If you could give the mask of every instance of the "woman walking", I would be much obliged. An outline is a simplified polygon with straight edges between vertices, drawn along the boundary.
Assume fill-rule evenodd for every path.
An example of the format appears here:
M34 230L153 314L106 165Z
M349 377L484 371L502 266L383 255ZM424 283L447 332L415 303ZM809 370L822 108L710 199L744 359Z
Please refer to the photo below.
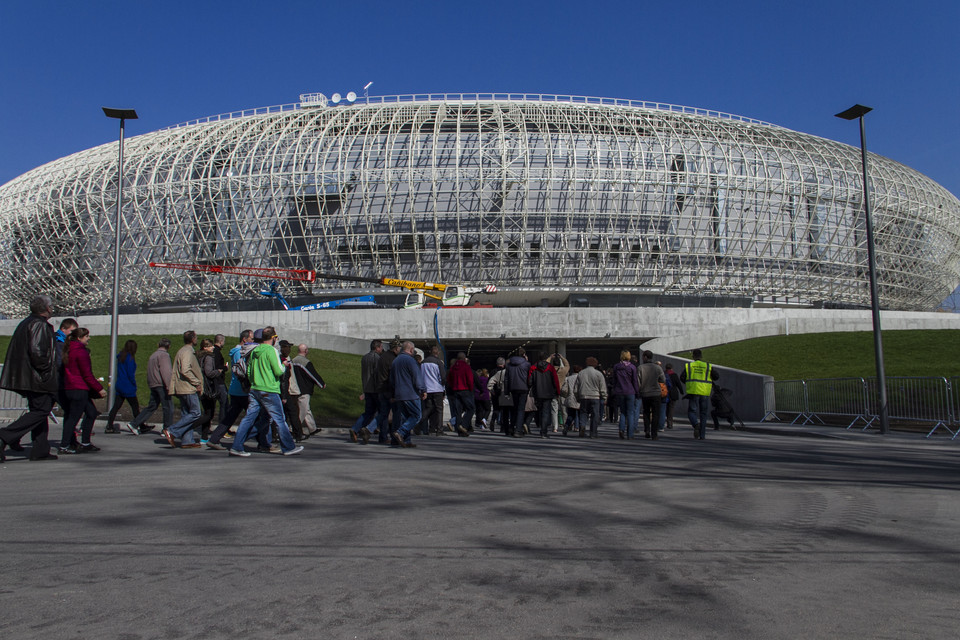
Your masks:
M135 356L137 349L137 343L133 340L127 340L123 348L117 355L117 370L116 391L114 404L109 413L105 433L120 433L120 429L114 424L116 416L125 400L132 409L132 418L139 415L140 409L137 397L136 368Z
M94 452L101 450L92 444L91 439L94 422L99 413L92 400L93 397L104 397L108 394L92 373L91 360L87 344L90 338L89 329L80 327L73 330L65 344L63 353L64 393L66 403L62 437L58 453L63 454ZM78 444L75 429L82 416L80 439Z

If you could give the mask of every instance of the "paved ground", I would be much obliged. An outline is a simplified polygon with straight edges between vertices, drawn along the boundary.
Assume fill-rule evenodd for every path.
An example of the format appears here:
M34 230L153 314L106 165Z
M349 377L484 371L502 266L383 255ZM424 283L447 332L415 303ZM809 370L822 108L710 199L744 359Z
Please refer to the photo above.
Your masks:
M0 634L6 638L647 638L955 638L960 620L960 442L897 434L886 437L821 428L785 429L824 437L787 437L765 432L710 432L708 441L694 441L688 428L666 432L661 441L620 441L608 424L601 440L510 438L490 434L420 439L412 451L347 443L339 431L308 440L305 455L289 458L262 454L239 460L217 452L172 450L160 438L96 435L103 452L37 464L10 457L0 468L4 496L0 522Z

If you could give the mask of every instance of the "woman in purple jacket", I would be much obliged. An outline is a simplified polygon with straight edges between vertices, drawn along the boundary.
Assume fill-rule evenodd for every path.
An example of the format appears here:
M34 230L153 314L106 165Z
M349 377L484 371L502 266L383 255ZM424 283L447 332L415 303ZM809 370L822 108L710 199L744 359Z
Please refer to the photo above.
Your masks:
M619 425L619 438L633 439L637 424L637 418L635 410L635 404L640 392L637 370L631 361L630 351L621 351L620 362L613 366L612 379L612 388L611 392L620 410Z
M65 343L63 355L64 394L66 401L62 438L58 454L70 454L100 451L91 442L94 421L99 414L92 400L93 397L106 397L106 392L92 373L91 359L87 344L90 338L89 329L80 327L73 330ZM77 442L75 427L82 417L80 442Z

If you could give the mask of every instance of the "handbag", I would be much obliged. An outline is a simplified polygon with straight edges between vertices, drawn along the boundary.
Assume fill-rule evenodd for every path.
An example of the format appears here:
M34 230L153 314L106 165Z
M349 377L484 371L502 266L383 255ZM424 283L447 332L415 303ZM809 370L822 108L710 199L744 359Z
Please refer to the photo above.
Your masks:
M660 390L660 395L661 399L667 398L669 394L669 391L667 385L663 382L659 382Z
M512 394L506 391L502 391L498 398L498 403L499 407L513 407L513 401Z

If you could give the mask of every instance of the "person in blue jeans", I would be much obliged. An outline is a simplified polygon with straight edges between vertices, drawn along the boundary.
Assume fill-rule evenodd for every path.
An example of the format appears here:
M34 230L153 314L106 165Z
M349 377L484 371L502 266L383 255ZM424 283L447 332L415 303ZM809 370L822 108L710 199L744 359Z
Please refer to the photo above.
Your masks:
M198 448L202 445L194 440L193 423L201 416L199 394L203 389L202 372L194 350L197 340L197 333L191 330L183 334L184 344L174 358L168 392L179 399L181 411L181 419L162 432L171 446L177 448L176 440L181 439L180 448Z
M637 413L635 409L640 390L637 371L631 360L631 353L625 349L620 356L620 360L613 368L613 382L612 393L620 409L619 422L619 438L624 439L633 439L637 424L636 419Z
M265 327L262 332L263 342L250 353L247 369L247 376L250 382L249 401L246 415L239 425L234 441L229 451L229 455L245 457L252 455L244 449L244 443L262 410L268 414L272 423L276 425L283 455L288 456L300 454L305 447L296 445L285 419L280 392L280 381L286 371L276 348L277 336L274 327Z
M394 444L401 447L410 448L415 446L411 440L411 432L421 419L421 401L426 399L426 387L421 369L414 356L415 352L414 342L406 341L401 344L401 351L394 360L390 369L390 383L393 390L393 398L399 414L397 428L391 435Z

